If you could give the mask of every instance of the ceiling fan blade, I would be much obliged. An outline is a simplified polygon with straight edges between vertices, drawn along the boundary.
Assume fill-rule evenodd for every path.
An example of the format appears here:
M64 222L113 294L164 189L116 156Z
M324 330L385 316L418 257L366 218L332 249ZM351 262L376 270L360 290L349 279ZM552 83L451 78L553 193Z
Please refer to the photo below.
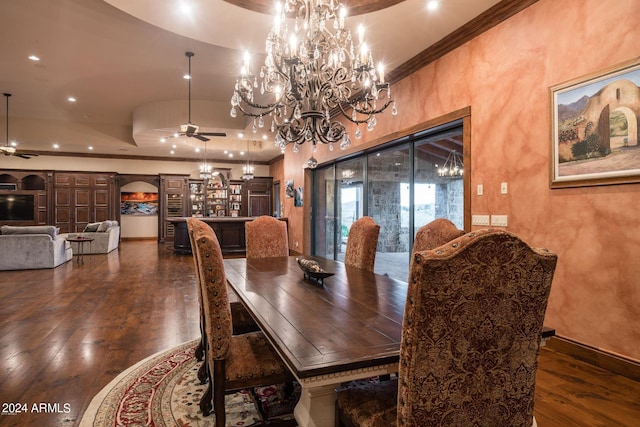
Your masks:
M226 137L227 135L226 133L222 132L199 132L200 135L212 136L221 137Z
M210 139L203 136L201 135L203 134L195 134L192 136L200 140L205 142L210 140Z

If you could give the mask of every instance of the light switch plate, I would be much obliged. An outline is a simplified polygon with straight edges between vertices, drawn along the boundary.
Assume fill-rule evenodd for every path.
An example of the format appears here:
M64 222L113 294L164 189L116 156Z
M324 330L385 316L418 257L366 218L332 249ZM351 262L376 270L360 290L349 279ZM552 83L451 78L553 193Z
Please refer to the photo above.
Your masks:
M491 215L491 226L507 227L508 223L507 219L507 215Z
M490 224L490 216L488 215L472 215L472 225L483 226L489 226Z
M482 196L483 194L483 186L482 184L478 184L477 187L477 194L478 196Z

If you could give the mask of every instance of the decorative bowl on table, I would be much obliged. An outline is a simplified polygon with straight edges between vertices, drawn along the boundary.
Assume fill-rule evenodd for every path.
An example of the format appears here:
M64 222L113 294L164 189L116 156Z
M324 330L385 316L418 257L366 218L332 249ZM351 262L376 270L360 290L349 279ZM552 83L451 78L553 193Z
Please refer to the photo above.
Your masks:
M323 284L324 278L329 277L334 275L334 273L328 272L321 268L317 261L311 259L299 258L301 257L295 259L303 272L305 279L309 279L319 284Z

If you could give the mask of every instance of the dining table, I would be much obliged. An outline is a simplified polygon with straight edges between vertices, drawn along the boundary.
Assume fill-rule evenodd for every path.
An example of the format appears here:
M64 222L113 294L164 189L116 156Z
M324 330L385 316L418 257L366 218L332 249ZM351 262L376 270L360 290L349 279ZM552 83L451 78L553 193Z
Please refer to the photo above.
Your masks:
M398 372L399 356L407 283L363 269L348 266L341 262L319 257L303 257L289 256L264 258L231 258L224 261L227 281L300 384L301 396L294 410L295 420L300 427L330 427L335 425L335 391L342 383ZM326 277L316 280L300 268L298 258L315 261ZM541 336L541 346L555 334L555 329L544 326Z
M335 389L342 383L397 372L407 283L362 269L351 267L340 262L319 257L304 257L316 261L323 271L333 275L317 281L302 271L295 256L262 258L225 258L225 271L228 282L295 377L301 386L301 396L294 410L294 417L300 427L325 427L335 425Z

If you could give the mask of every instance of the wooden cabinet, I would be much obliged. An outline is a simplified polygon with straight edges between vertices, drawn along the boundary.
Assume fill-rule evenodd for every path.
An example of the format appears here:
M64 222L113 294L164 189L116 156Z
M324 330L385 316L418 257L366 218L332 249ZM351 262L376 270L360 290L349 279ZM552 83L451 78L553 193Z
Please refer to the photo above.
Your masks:
M117 218L117 209L118 204L115 194L115 174L109 173L53 173L53 222L55 226L60 228L60 233L81 232L90 222L98 222Z
M245 200L246 200L247 211L246 215L252 217L264 215L273 215L272 202L272 185L273 179L270 177L257 177L246 182L244 186L246 194Z
M191 213L191 206L189 202L189 193L188 186L189 177L185 175L160 175L160 193L159 197L160 207L159 229L158 238L159 242L173 241L174 233L174 224L166 220L172 218L183 217Z
M0 175L0 225L44 225L49 224L49 205L47 196L49 187L49 180L50 172L44 171L18 170L1 170Z

